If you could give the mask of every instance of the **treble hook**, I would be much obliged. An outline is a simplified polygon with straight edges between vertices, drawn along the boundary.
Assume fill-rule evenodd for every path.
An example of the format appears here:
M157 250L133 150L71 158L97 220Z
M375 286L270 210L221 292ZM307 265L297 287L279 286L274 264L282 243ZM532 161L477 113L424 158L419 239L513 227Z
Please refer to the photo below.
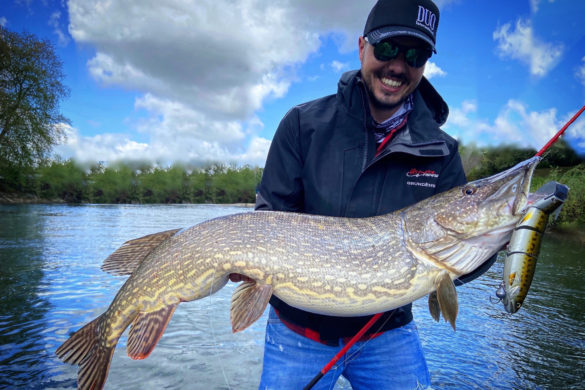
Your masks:
M490 296L490 302L493 303L500 303L505 298L506 294L504 287L504 283L503 280L500 284L500 285L496 291L495 294L498 299L499 300L495 301L494 302L493 297Z

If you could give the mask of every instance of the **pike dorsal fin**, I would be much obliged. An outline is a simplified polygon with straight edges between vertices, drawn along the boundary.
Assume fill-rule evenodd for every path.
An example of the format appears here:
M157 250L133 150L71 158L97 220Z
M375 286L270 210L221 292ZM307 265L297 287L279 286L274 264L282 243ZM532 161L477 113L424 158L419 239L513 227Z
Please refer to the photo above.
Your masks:
M257 320L263 313L271 297L273 289L271 285L261 284L254 282L244 282L236 288L232 296L231 304L230 317L232 325L232 329L234 333L244 330Z
M174 229L148 235L132 240L126 242L105 260L101 268L102 270L115 275L130 275L154 249L176 233L182 229Z

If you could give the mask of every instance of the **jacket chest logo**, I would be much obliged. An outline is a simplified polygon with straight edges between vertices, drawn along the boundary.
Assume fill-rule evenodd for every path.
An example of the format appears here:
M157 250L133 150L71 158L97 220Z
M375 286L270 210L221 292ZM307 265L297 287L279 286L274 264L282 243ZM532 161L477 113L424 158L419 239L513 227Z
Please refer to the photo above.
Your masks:
M414 168L411 169L411 170L407 172L406 176L410 178L416 177L418 177L438 178L439 176L435 171L431 170L421 170Z
M407 180L406 184L410 186L424 187L431 188L435 188L437 179L439 178L439 174L433 170L428 169L426 170L422 170L415 168L411 168L406 174Z

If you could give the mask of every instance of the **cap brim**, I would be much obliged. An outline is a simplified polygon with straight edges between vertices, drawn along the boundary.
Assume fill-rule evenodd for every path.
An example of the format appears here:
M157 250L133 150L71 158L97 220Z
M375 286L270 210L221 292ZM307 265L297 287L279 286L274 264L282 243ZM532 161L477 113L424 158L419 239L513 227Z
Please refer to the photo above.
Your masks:
M417 38L427 43L435 53L435 45L431 38L426 35L418 30L406 27L400 26L392 26L390 27L383 27L370 32L367 36L368 42L372 44L376 44L386 39L394 37L403 36L407 36Z

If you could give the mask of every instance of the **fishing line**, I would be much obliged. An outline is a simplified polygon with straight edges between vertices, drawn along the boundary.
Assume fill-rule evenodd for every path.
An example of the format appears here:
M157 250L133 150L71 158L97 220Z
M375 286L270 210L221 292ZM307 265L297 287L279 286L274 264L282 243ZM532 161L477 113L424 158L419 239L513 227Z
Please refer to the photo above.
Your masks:
M206 310L209 328L211 329L212 338L215 345L219 350L219 343L217 339L217 335L216 335L209 310ZM229 381L222 362L218 354L213 354L218 362L222 373L223 377L228 389L231 390L232 388ZM210 284L209 293L208 297L213 297L213 283L215 279L216 270L213 271L212 277L212 281Z
M322 368L315 376L302 390L309 390L338 362L340 358L344 356L347 352L366 332L369 329L377 322L384 313L377 313L370 318L370 319L357 334L353 336L351 340L347 342L345 346L331 359L329 363ZM371 339L363 343L350 357L351 361L365 346ZM386 323L392 316L395 313L391 313L388 317L379 327L375 333L379 332Z
M362 343L357 350L351 353L352 354L347 354L345 361L348 363L356 359L358 354L360 353L373 338L369 338ZM371 333L375 334L381 332L382 329L392 317L393 316L395 312L393 310L385 320L376 328L374 332Z

